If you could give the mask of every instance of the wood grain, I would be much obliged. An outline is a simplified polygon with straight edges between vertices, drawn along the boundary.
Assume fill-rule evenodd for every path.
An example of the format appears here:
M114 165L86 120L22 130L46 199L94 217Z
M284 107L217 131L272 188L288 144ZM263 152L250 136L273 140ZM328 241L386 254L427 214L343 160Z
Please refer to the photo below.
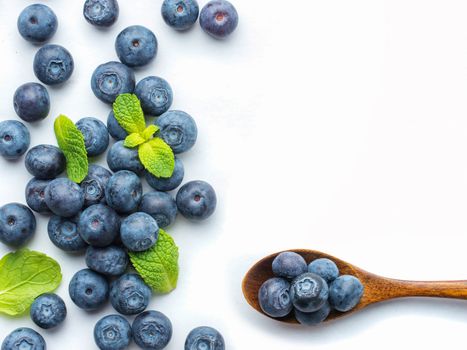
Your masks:
M406 281L387 278L375 275L330 255L317 251L301 249L290 250L303 256L307 263L319 258L328 258L335 262L339 269L341 275L348 274L359 278L364 286L364 294L359 304L353 310L344 313L333 310L325 322L327 322L351 314L372 304L392 299L406 297L435 297L446 298L467 299L467 281ZM245 276L242 284L243 294L248 303L255 309L266 316L260 308L258 300L258 291L262 284L268 279L273 277L272 266L272 261L280 252L264 257L250 269ZM298 323L292 313L291 315L276 320L284 322L294 324Z

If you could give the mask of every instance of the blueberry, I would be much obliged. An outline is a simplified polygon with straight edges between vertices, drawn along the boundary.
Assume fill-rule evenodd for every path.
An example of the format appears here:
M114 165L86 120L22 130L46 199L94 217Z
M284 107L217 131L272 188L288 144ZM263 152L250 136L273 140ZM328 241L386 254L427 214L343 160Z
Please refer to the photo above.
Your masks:
M86 0L84 6L83 10L83 14L85 18L90 24L101 27L108 27L112 25L117 21L119 14L119 6L117 0Z
M93 270L104 275L113 276L118 276L122 275L125 271L128 265L129 261L128 256L125 250L118 246L113 245L103 248L89 246L86 252L85 260L88 267Z
M160 135L165 142L169 145L176 154L185 152L192 148L196 141L197 137L197 127L193 118L188 114L182 111L168 111L158 118L155 123L160 129Z
M149 288L138 274L124 274L112 283L110 287L110 301L115 310L121 314L126 315L135 315L144 311L148 306L152 293L150 287Z
M29 147L30 143L30 135L29 131L26 126L22 123L18 121L12 120L7 120L0 123L0 155L5 158L10 160L14 160L19 158L26 152Z
M329 300L331 304L337 311L346 312L354 308L360 301L363 295L364 289L362 284L359 279L353 276L347 275L342 275L334 280L331 284L329 290Z
M136 210L141 201L142 195L142 185L138 176L133 172L125 170L121 170L114 174L110 179L106 187L105 192L106 200L109 206L121 213L130 213Z
M108 315L98 321L94 329L94 336L95 342L99 349L104 350L122 350L127 348L131 341L132 331L129 322L123 317L119 315Z
M339 272L338 268L334 262L329 259L325 258L321 258L315 260L310 263L308 267L308 271L316 274L320 276L329 284L339 276Z
M118 95L125 93L133 93L135 86L135 76L132 70L120 62L107 62L97 67L94 72L91 79L91 87L93 92L97 98L106 103L113 103Z
M84 269L77 272L72 278L69 285L69 295L73 302L80 308L86 310L94 310L99 308L107 301L109 294L109 286L107 280L101 275L89 269Z
M158 238L159 230L158 224L154 218L148 214L141 212L137 212L129 216L122 221L120 232L122 243L131 251L145 251L152 247L156 242Z
M82 181L80 185L84 193L85 199L84 204L85 208L94 204L105 203L105 187L113 173L101 166L95 164L91 164L88 169L88 174L84 180Z
M133 336L134 341L140 348L148 350L161 350L165 348L171 340L172 334L172 325L170 321L163 313L156 311L145 311L136 317L132 324Z
M47 90L42 84L32 82L21 85L14 93L13 103L15 111L20 118L27 122L36 122L44 119L48 116L50 109L50 98Z
M120 218L116 212L111 208L102 204L96 204L89 207L83 211L79 219L78 228L80 234L84 241L93 246L100 247L104 247L110 245L117 237L119 233Z
M52 213L45 202L45 189L52 180L41 180L36 178L32 178L28 183L25 190L26 204L33 210L39 213L44 214Z
M118 141L123 140L128 136L128 134L120 125L116 119L113 111L111 111L108 116L107 123L107 128L109 133L114 139Z
M70 252L79 252L83 250L87 247L87 243L82 239L78 231L79 214L71 218L63 218L59 216L53 215L49 220L47 229L49 237L52 243L59 248L65 251Z
M208 34L217 39L222 39L230 35L236 28L238 24L238 14L234 6L229 2L225 0L212 0L203 7L200 14L200 26Z
M151 187L159 191L169 191L173 190L179 186L182 182L184 177L184 167L182 162L179 158L175 157L175 165L173 173L171 177L167 178L160 178L156 177L152 174L147 171L145 172L145 176L148 183Z
M15 330L8 335L4 340L1 347L1 350L46 350L46 344L44 338L37 332L30 328L23 327Z
M310 313L306 313L302 312L297 309L295 309L295 317L299 323L303 325L310 326L316 325L322 322L327 318L330 313L331 309L329 302L325 302L325 304L318 310Z
M173 92L168 82L160 77L150 76L143 79L136 85L135 92L141 102L141 106L144 112L145 113L152 116L159 116L167 111L171 106L173 99Z
M324 305L328 298L329 294L328 286L325 280L318 275L308 272L297 277L291 282L290 295L294 307L300 311L305 312L313 312L319 310Z
M39 49L34 58L34 62L33 66L36 77L43 83L47 85L55 85L63 83L71 77L74 69L74 63L73 58L69 51L62 46L49 44Z
M25 8L20 14L17 23L18 30L21 36L26 40L35 43L43 43L50 39L57 31L58 23L57 17L50 7L42 4L34 4Z
M145 65L154 59L157 53L158 45L157 39L153 32L144 26L136 25L125 28L122 32L120 32L115 41L115 50L121 62L129 67L140 67Z
M199 6L196 0L164 0L161 9L161 13L164 20L166 24L173 28L177 30L186 30L190 28L194 25L198 18L199 12Z
M176 197L176 202L178 209L182 215L189 219L196 220L204 220L211 216L215 210L217 202L216 194L211 185L206 182L197 180L189 182L182 186L179 190Z
M292 311L293 307L290 295L290 283L284 279L278 277L269 279L263 283L258 292L258 299L260 306L264 313L272 317L277 318L286 316Z
M109 144L109 136L107 128L105 124L99 120L95 118L87 117L79 120L76 124L77 128L80 130L84 137L85 145L88 156L91 157L97 156L105 152Z
M58 147L50 145L39 145L30 149L27 153L25 159L25 165L28 172L37 178L45 180L49 179L53 179L62 173L66 167L66 159L62 151Z
M170 194L163 192L153 191L147 193L143 195L141 203L139 207L139 211L146 213L150 215L155 219L157 223L160 228L164 228L172 224L176 218L177 212L177 207L175 201Z
M220 332L213 328L204 326L202 327L198 327L192 330L188 335L186 339L184 349L187 350L225 350L225 344L224 339Z
M48 329L53 328L57 326L63 322L66 318L67 312L66 306L62 298L55 294L50 293L46 293L41 295L35 299L31 306L30 311L30 316L34 323L40 327L44 329Z
M55 214L64 217L72 217L80 212L84 203L84 194L79 185L66 178L59 178L51 181L45 189L45 202L50 210Z
M122 170L128 170L140 175L144 172L144 168L139 158L138 152L138 148L129 148L124 146L124 141L119 141L112 145L112 146L107 154L107 163L110 169L115 172Z
M302 256L296 253L292 252L282 252L273 260L272 265L272 269L275 276L290 279L292 279L308 271L306 262Z
M36 220L34 215L30 209L24 205L17 203L10 203L0 207L0 242L13 247L17 248L24 245L34 235L36 227Z

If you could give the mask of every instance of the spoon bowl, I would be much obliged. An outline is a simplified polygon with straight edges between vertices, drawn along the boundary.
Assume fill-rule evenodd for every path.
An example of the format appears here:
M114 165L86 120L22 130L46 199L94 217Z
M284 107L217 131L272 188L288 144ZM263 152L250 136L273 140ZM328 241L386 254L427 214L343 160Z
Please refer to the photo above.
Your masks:
M323 258L327 258L333 261L339 269L341 275L350 275L354 276L360 280L364 287L364 292L362 298L355 308L347 312L340 312L333 310L324 322L328 322L351 314L360 310L372 304L396 298L407 297L437 297L446 298L467 299L467 281L444 281L434 282L406 281L387 278L376 275L328 254L313 250L300 249L288 250L294 252L302 256L308 264L315 259ZM245 299L254 309L266 316L272 318L264 313L259 305L258 296L258 291L263 283L270 278L274 277L272 269L272 263L276 256L282 252L277 252L262 259L252 266L245 276L242 283L242 288ZM274 318L274 320L291 324L297 324L298 322L292 313L287 316L282 318Z

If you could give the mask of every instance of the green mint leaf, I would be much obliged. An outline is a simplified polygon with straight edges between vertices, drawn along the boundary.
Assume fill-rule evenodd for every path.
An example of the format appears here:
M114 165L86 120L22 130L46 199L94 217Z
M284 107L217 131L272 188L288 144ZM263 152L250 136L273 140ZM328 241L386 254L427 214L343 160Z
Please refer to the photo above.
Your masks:
M179 270L178 262L179 254L178 249L172 237L160 228L158 239L155 245L147 251L139 252L129 252L130 260L137 271L146 283L157 293L168 293L175 289L177 285Z
M157 177L164 178L168 178L172 176L175 165L175 160L173 150L160 138L154 138L139 146L139 158L144 167L152 174Z
M115 117L121 127L129 134L136 133L140 133L144 131L146 127L146 124L143 111L141 107L140 102L136 95L127 93L119 95L113 104L113 109Z
M138 146L146 142L146 139L139 133L132 133L126 137L124 142L124 146L128 148L133 148Z
M151 139L154 134L158 131L159 131L159 127L154 124L150 124L142 133L142 136L146 141Z
M54 129L57 141L60 148L63 152L67 161L67 174L70 180L79 183L88 175L88 158L83 135L72 121L68 117L61 115L54 121Z
M9 253L0 260L0 312L9 315L14 316L23 314L29 308L36 297L44 293L51 292L57 288L61 281L62 277L60 265L56 261L42 253L23 249L16 252Z

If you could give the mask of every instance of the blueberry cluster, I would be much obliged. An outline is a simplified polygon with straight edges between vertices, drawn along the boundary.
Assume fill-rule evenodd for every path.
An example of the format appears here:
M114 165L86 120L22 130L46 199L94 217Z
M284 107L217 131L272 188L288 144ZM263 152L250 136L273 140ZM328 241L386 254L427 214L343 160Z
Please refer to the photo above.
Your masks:
M215 212L217 201L216 194L211 185L203 181L191 181L180 187L175 197L170 193L183 183L185 166L178 155L191 149L196 142L198 131L195 120L186 112L170 109L173 101L173 90L164 78L149 76L136 83L133 68L149 64L157 56L158 42L154 33L146 27L135 25L122 30L115 40L115 51L120 62L111 61L96 68L91 79L92 92L102 101L111 104L121 93L135 93L138 97L145 115L158 117L154 123L159 129L159 136L170 146L176 155L174 172L170 178L159 178L146 171L139 159L138 151L124 146L124 140L129 134L119 125L112 111L108 114L107 125L98 119L90 117L80 119L75 125L83 136L88 157L100 156L108 150L106 159L109 169L96 164L90 164L86 178L79 185L63 176L67 163L64 153L57 146L42 144L30 148L30 132L24 123L14 120L0 121L0 155L9 160L16 160L25 154L24 162L26 169L33 177L26 185L25 194L27 206L19 203L10 203L0 207L0 242L15 248L23 247L33 236L36 229L36 219L33 212L49 216L48 235L54 246L71 253L85 252L86 269L78 271L69 282L69 295L75 305L84 310L96 310L108 301L120 315L108 315L95 325L94 337L99 349L122 349L128 346L131 339L142 349L163 349L172 337L171 321L159 311L146 311L152 294L151 289L138 274L127 273L129 262L128 252L146 251L156 244L160 229L172 225L178 213L191 220L205 220ZM47 117L50 111L50 97L46 86L61 85L70 79L74 70L74 61L70 52L60 45L46 44L58 29L57 17L51 8L41 3L25 7L18 19L18 31L25 40L43 46L38 49L33 61L34 74L41 83L29 82L18 87L13 98L14 109L19 117L26 123L39 122ZM210 1L201 11L200 26L213 37L222 38L232 33L238 25L238 15L234 7L225 0ZM39 296L33 303L30 310L31 319L42 329L58 327L68 315L66 305L58 295L49 293ZM162 15L166 23L177 30L186 30L195 23L200 13L196 0L165 1L162 5ZM119 16L118 0L85 0L83 12L86 21L96 26L107 27L115 23ZM222 335L211 327L198 327L187 336L185 349L194 350L208 349L221 350L225 348ZM29 328L19 328L7 336L2 345L2 350L29 347L39 350L47 348L41 335ZM147 182L154 190L144 194L141 177L145 177ZM122 315L137 315L132 325ZM116 141L109 149L111 135Z
M298 323L309 326L316 325L324 321L333 309L339 312L346 312L354 308L359 302L363 295L364 287L356 277L349 275L339 275L339 270L334 262L326 258L316 259L308 265L302 256L293 252L282 252L273 260L272 269L275 277L264 282L259 290L258 299L263 312L273 318L279 318L287 316L293 311Z

